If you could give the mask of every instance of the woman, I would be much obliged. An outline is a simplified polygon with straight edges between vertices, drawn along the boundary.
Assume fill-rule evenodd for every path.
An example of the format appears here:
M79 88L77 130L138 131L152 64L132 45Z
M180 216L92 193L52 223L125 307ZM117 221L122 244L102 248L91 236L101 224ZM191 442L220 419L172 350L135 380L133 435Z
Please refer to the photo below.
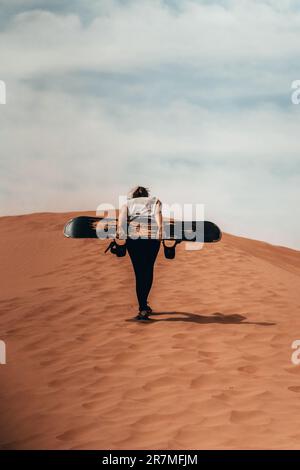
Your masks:
M132 220L137 219L146 218L150 221L154 221L157 227L156 238L145 237L133 238L128 237L126 243L128 252L134 269L136 281L136 293L139 305L139 311L137 319L142 320L148 320L152 310L148 303L148 297L152 286L154 265L156 259L160 248L160 241L162 237L162 220L161 203L157 198L149 196L149 191L144 187L138 186L129 193L127 204L122 207L120 211L118 226L118 236L122 239L125 231L124 229Z

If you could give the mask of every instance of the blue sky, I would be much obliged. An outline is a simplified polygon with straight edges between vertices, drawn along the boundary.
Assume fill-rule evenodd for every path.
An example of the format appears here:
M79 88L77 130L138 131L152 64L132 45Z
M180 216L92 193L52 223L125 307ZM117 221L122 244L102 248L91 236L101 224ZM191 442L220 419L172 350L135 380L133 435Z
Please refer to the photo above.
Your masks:
M94 210L100 202L116 202L118 194L126 194L129 188L137 184L147 185L167 203L204 203L206 218L215 221L226 231L300 249L300 173L299 138L300 106L291 104L291 82L300 78L300 2L284 0L171 1L147 0L116 1L108 0L40 1L0 0L0 77L7 85L7 105L0 105L0 215L43 211Z

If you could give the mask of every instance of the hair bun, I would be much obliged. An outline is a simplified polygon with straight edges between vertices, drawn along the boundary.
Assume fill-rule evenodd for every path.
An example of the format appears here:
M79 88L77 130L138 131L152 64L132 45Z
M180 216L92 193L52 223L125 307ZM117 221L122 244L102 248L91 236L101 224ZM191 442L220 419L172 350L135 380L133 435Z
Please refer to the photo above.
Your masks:
M136 186L129 192L128 197L130 198L145 197L149 197L149 192L148 188L141 186Z

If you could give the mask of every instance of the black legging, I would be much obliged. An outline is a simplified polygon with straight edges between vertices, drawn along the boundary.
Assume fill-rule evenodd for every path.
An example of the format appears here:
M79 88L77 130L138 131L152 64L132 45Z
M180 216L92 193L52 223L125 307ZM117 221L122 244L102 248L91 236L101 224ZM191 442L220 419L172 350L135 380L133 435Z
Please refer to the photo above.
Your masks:
M136 292L139 304L139 308L143 310L147 308L147 299L152 286L153 278L153 272L154 264L160 248L160 241L153 239L129 239L127 241L127 249L134 269L136 281Z

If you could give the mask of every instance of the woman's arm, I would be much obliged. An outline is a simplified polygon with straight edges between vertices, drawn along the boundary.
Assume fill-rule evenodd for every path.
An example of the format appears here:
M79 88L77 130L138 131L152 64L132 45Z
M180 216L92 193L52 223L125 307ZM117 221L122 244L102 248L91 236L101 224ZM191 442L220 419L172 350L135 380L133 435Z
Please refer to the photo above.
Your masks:
M161 201L158 200L155 207L155 219L158 229L157 234L157 238L161 239L162 237L163 222L162 213L162 205Z
M122 206L119 212L119 215L117 227L117 238L124 239L128 238L127 237L127 215L128 209L126 204Z

